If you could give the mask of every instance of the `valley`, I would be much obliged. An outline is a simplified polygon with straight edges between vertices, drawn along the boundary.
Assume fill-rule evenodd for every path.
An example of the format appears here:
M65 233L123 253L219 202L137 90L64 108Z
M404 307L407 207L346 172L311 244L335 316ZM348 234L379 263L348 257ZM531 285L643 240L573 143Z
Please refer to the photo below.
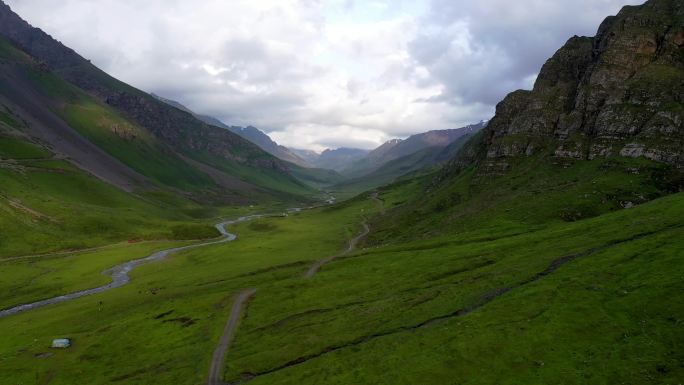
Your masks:
M354 121L370 121L367 132L340 124L330 137L339 140L322 151L312 132L325 126L305 121L301 105L283 130L225 123L228 117L254 117L231 110L216 117L192 95L145 91L114 78L64 44L28 23L0 0L0 294L0 385L143 384L569 384L680 384L684 376L684 0L650 0L641 5L628 5L599 25L595 37L572 37L540 68L532 89L513 91L497 104L493 118L458 128L412 130L411 135L383 135L364 96ZM214 79L212 89L237 90L241 83L220 78L238 73L242 82L249 77L237 58L235 67L199 66ZM287 130L298 132L313 149L283 146L270 137L291 140ZM274 116L286 122L283 94L267 95ZM239 92L269 89L279 83L265 76ZM261 57L270 45L244 44L245 54ZM349 99L355 98L357 84L334 79ZM334 108L326 104L322 120L335 121ZM411 119L421 109L394 110ZM441 103L432 99L419 99L418 104ZM375 149L353 148L373 142Z

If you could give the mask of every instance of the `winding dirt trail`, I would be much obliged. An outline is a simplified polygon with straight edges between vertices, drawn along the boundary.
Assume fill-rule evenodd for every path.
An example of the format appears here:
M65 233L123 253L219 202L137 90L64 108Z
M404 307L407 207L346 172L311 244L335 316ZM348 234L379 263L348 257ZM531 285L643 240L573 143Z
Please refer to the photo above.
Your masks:
M329 263L335 259L343 256L348 254L353 251L360 240L367 236L370 231L369 225L365 221L362 223L364 230L355 237L350 240L346 249L340 253L332 256L327 257L314 263L307 271L304 275L304 278L310 278L314 276L321 268L325 264Z
M323 259L313 264L304 275L304 278L312 278L324 265L329 263L338 258L351 253L355 249L358 242L367 236L370 231L370 227L366 221L362 222L363 231L349 241L348 246L344 251L335 255ZM380 208L380 214L383 215L385 214L384 202L378 197L378 193L376 191L369 197L378 203Z
M113 280L106 285L70 293L34 302L15 306L7 309L0 310L0 318L42 307L67 301L82 297L99 293L123 286L129 283L130 278L128 273L138 266L145 263L163 259L169 255L178 252L232 241L236 239L236 235L228 232L225 227L231 225L263 217L270 216L273 214L264 214L241 217L235 220L227 221L216 224L215 227L221 234L220 239L191 245L158 251L144 258L128 261L103 271L103 274L110 276Z
M218 345L214 352L209 371L207 385L224 385L222 373L226 353L233 339L241 313L247 302L255 293L257 289L248 289L240 292L233 303L229 317ZM359 241L369 234L370 230L368 223L364 220L362 224L364 228L362 232L350 240L346 249L340 253L323 259L313 264L304 275L304 278L311 278L319 271L321 267L337 258L345 255L354 250ZM378 198L378 193L373 193L370 198L379 203L381 215L385 213L384 202ZM288 209L289 213L302 211L302 209ZM333 198L331 202L335 202Z
M222 371L226 353L234 336L242 310L247 302L255 293L257 289L247 289L238 294L232 306L228 320L224 328L223 333L213 354L210 366L207 385L223 385L222 378Z
M378 192L375 192L371 194L370 198L378 203L378 204L380 208L380 214L383 215L387 212L386 211L384 204L384 201L379 198L379 196Z

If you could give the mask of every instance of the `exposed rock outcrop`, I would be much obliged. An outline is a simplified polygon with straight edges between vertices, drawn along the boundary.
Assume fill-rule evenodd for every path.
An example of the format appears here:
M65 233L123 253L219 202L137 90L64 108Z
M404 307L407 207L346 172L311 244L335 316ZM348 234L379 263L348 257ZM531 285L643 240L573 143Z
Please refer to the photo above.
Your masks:
M651 0L641 6L628 6L623 8L617 16L606 18L595 37L573 37L544 65L532 91L516 91L507 96L497 107L496 115L485 130L479 143L471 143L454 162L458 169L475 161L484 162L484 170L494 173L505 171L510 165L510 158L545 153L557 158L588 159L613 156L642 157L684 169L684 0Z

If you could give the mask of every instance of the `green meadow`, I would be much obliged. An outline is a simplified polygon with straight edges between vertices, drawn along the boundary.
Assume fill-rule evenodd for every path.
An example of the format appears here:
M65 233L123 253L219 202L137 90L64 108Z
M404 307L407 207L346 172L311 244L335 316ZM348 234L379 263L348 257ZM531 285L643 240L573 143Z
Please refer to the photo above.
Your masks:
M426 383L499 384L560 383L566 384L671 383L684 375L681 324L684 317L683 284L684 262L680 250L684 249L684 229L680 220L684 211L684 197L680 194L630 209L579 222L554 224L519 234L481 240L466 233L384 247L371 247L331 264L309 282L293 277L260 291L250 305L226 364L228 380L253 378L252 384L303 383L382 383L405 384Z
M131 273L132 280L129 285L99 294L18 314L0 319L0 328L9 332L0 347L0 372L14 383L30 383L73 384L74 378L88 378L89 383L202 383L216 342L226 320L233 296L241 289L253 287L259 290L264 284L302 275L313 261L337 252L345 247L346 240L361 230L360 221L380 209L373 200L362 200L357 203L259 219L230 227L239 236L235 242L205 247L172 255L165 260L140 266ZM21 278L2 283L3 288L18 293L2 301L4 306L102 284L105 278L98 271L122 261L139 257L157 249L172 247L173 243L149 242L140 244L121 244L90 252L4 261L0 267L3 274L13 274ZM62 351L48 349L51 339L66 336L74 340L73 348Z
M474 228L470 231L445 231L439 236L383 244L370 240L355 252L330 263L309 280L302 277L310 263L344 249L346 241L361 231L360 222L382 223L382 208L367 194L337 205L283 216L266 217L230 227L239 236L236 241L183 252L133 270L131 284L104 293L0 319L0 329L11 331L0 346L0 369L15 383L73 384L73 378L87 378L91 384L202 383L235 294L247 288L257 289L244 314L225 363L225 381L248 381L255 384L443 383L486 384L562 383L566 384L673 383L684 375L681 324L684 317L684 265L679 250L684 249L684 195L677 194L637 206L577 221L552 221L543 225L520 222L512 232L499 232L499 226ZM85 253L5 261L0 268L25 283L2 283L4 288L27 300L101 284L107 279L97 271L156 249L171 247L171 243L150 242L139 244L121 244ZM379 197L387 207L401 207L406 199L420 197L420 181L413 180L381 190ZM72 337L74 346L66 350L49 350L51 338ZM16 301L3 299L3 306Z

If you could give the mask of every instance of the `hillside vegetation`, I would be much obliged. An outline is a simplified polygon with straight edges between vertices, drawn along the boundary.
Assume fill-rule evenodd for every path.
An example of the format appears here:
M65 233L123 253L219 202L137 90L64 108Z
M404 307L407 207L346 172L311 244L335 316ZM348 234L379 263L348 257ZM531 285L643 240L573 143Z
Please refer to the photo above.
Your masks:
M0 330L6 331L0 344L0 384L204 384L212 362L219 362L221 381L231 384L680 384L684 376L684 169L682 75L684 64L684 0L651 0L606 19L595 37L573 38L545 64L532 91L514 91L498 105L496 115L482 131L446 149L455 155L441 158L428 151L411 155L444 165L411 170L422 159L394 159L366 180L356 180L348 192L372 188L334 205L310 206L301 183L293 181L267 153L246 154L244 162L219 157L216 148L175 143L151 130L143 112L128 114L146 101L142 99L121 110L120 103L80 95L57 107L55 113L125 164L135 173L122 174L136 187L127 191L92 175L26 133L25 116L5 92L0 117L0 274L1 310L106 284L102 271L118 263L216 235L210 224L250 213L264 214L228 226L235 240L179 252L135 268L126 286L0 318ZM273 199L260 206L208 205L194 194L212 194L204 179L179 178L174 188L154 168L155 148L174 150L158 155L173 157L217 180L206 167L234 176L250 174L250 185ZM139 139L141 148L117 156L119 136L106 133L98 123L114 125ZM317 184L334 180L339 174L311 169L299 176ZM234 333L224 359L212 360L227 329ZM54 338L71 338L70 349L49 349ZM102 248L37 255L27 254L108 244ZM252 174L258 158L270 165ZM154 106L145 111L152 119L160 110ZM203 129L186 135L215 135ZM137 159L136 150L152 155Z

